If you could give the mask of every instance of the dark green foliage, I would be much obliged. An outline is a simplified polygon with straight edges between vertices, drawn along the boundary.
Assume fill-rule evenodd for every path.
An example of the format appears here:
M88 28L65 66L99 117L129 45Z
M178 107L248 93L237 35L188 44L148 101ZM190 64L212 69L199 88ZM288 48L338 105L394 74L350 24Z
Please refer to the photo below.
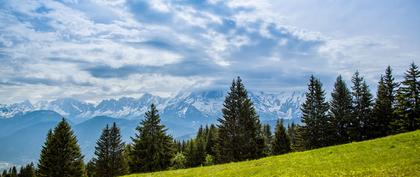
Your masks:
M292 123L288 125L287 129L287 133L289 137L290 141L291 148L293 151L293 147L296 141L296 124L292 122Z
M291 152L291 148L290 139L286 132L286 130L283 124L283 119L280 120L282 121L277 121L275 132L272 145L272 154L275 155L284 154L290 152Z
M43 177L77 177L86 176L84 167L83 158L80 151L76 138L68 123L63 119L62 119L55 128L54 131L49 131L46 141L43 147L38 165L38 175L36 176Z
M209 128L206 127L207 132L206 137L206 154L209 155L213 156L213 158L215 157L217 153L217 147L216 149L217 141L218 134L217 133L217 129L215 125L211 124Z
M366 123L372 121L372 107L373 106L372 101L372 96L369 90L368 86L364 80L363 77L359 76L359 72L356 72L353 77L352 80L353 85L352 89L353 101L353 118L349 127L349 135L351 140L355 141L359 141L367 138L368 131L367 130L368 126Z
M91 159L86 165L86 169L87 177L94 177L96 176L95 171L95 163L93 159Z
M25 166L22 166L18 175L18 177L34 177L36 176L34 164L32 163L29 164Z
M138 133L135 138L132 138L133 143L131 152L130 153L130 170L132 173L139 172L150 172L168 169L171 164L171 160L174 154L175 148L172 137L166 134L166 130L164 126L160 122L160 118L156 106L152 104L149 111L145 113L145 118L136 129Z
M329 108L328 104L325 100L325 92L322 88L321 82L313 76L311 76L308 86L308 90L306 94L306 99L301 108L302 112L302 122L304 123L301 134L303 136L305 143L304 142L305 149L312 149L327 146L331 144L331 135L332 131L331 124L329 118L327 114Z
M271 145L272 141L272 137L271 128L269 124L266 124L262 126L262 132L264 140L264 142L266 145L265 149L264 150L264 154L267 155L271 155L272 153L272 149Z
M351 94L344 81L341 76L338 76L334 85L334 88L331 94L330 108L329 113L331 120L332 127L334 131L332 139L335 142L332 144L338 144L347 142L350 140L349 135L348 129L351 125L352 118L352 99Z
M397 120L393 124L395 128L395 131L399 132L410 131L415 130L420 128L420 95L419 97L420 89L420 72L417 65L414 63L412 63L409 68L406 72L403 80L400 87L397 92L396 100L395 113L397 116Z
M125 145L122 141L120 133L120 129L119 129L114 122L110 129L107 124L106 129L103 129L100 139L98 139L97 144L95 148L95 156L96 156L93 160L95 167L95 176L106 177L113 177L122 175L127 173L127 163L124 157L123 153Z
M224 106L222 110L223 114L222 118L218 119L219 123L218 154L218 162L228 162L259 158L263 156L265 146L261 131L261 127L258 116L253 106L251 101L248 97L247 92L242 83L242 81L239 77L235 80L233 80L230 90L224 102Z
M394 117L394 110L395 90L398 85L394 81L391 68L388 66L385 72L385 76L381 76L380 80L378 84L377 95L374 106L373 111L371 122L368 122L368 138L373 138L382 137L390 134L391 130L391 123Z
M307 141L305 141L305 132L306 134L304 127L300 125L297 125L293 127L294 137L293 144L291 144L291 147L292 151L303 151L307 149L308 145L307 146Z

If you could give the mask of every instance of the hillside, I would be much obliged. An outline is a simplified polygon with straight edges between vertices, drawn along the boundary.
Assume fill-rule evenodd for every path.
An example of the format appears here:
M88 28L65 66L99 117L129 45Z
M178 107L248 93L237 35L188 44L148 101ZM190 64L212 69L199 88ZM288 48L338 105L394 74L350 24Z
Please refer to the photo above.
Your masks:
M302 152L292 153L284 155L269 157L257 160L204 167L143 174L134 174L125 177L162 176L174 177L177 176L198 176L202 177L209 176L219 176L223 177L232 176L420 176L420 130L414 132L406 133L373 140L336 146Z

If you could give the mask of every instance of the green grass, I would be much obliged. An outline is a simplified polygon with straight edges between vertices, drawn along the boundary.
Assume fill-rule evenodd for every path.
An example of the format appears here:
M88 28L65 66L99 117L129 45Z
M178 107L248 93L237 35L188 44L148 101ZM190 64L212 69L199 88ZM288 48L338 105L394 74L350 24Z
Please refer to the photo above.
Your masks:
M284 154L286 155L274 156L250 161L217 165L213 166L184 169L151 173L139 174L133 174L125 177L174 177L178 176L187 177L218 177L216 176L225 177L231 176L236 177L263 176L420 176L420 130L414 132L406 133L387 137L373 140L329 147L309 151Z

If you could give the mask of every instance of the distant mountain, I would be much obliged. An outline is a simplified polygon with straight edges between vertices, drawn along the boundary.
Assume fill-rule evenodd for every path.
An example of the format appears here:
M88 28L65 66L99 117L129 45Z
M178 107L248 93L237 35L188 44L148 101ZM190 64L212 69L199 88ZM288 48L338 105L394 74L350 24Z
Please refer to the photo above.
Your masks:
M72 126L87 161L92 157L96 141L105 125L115 122L121 129L123 140L127 142L131 141L130 137L135 136L135 129L152 103L157 104L163 123L166 127L169 134L178 139L188 139L194 136L199 126L204 124L215 123L221 116L222 105L227 92L223 90L206 90L208 91L184 92L180 93L173 97L165 98L149 94L145 94L139 98L124 97L117 99L103 100L97 104L88 103L70 98L62 98L50 101L41 101L33 104L28 101L7 105L0 105L0 143L0 162L5 162L21 164L37 160L48 130L54 127L61 118L66 118ZM286 119L286 123L295 122L300 122L300 106L304 96L303 92L279 93L250 92L249 94L259 115L262 122L274 126L275 122L280 118Z
M168 118L179 118L188 120L203 121L213 121L220 117L224 98L226 94L226 90L206 90L208 91L183 92L173 97L168 98L164 98L145 93L142 97L138 98L123 97L118 99L110 99L101 101L96 105L77 100L70 98L62 98L51 101L42 101L32 104L28 101L9 105L0 105L0 118L10 118L18 115L22 115L27 112L38 110L49 110L54 111L67 118L75 123L80 123L97 116L104 116L127 119L142 119L145 112L152 103L156 104L162 115ZM262 120L271 120L280 118L287 119L298 119L300 114L299 108L304 96L304 92L296 92L288 93L284 92L278 93L248 92Z

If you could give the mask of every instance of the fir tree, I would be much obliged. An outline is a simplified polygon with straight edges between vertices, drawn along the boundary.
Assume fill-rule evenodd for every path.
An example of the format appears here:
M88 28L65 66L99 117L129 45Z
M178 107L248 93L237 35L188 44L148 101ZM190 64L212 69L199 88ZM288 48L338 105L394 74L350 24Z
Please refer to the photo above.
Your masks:
M38 176L43 177L55 177L59 176L66 177L77 177L86 176L83 160L83 156L81 155L80 148L77 143L77 140L69 124L63 118L54 129L54 131L49 131L46 141L43 147L38 165Z
M359 141L367 138L368 130L367 131L368 126L367 123L371 121L372 115L372 96L369 90L368 86L364 80L363 77L359 76L359 72L356 72L353 77L352 80L353 85L352 89L353 101L353 118L349 127L349 135L351 140Z
M400 87L397 92L395 112L398 119L393 123L396 127L396 132L412 131L420 128L420 95L419 97L420 89L420 72L417 65L415 63L411 63L410 68L406 72L403 80Z
M334 144L344 143L349 141L348 128L350 126L352 117L352 99L351 94L344 81L341 76L338 76L334 85L334 88L331 94L330 109L329 113L331 117L332 126L334 130L332 135L333 135Z
M374 106L373 111L371 122L369 122L367 127L369 131L368 138L373 138L382 137L390 134L391 130L391 123L394 117L394 110L395 90L398 84L394 82L394 79L392 75L392 71L390 66L388 66L385 72L385 76L381 76L380 80L378 84L377 95Z
M286 130L283 124L283 119L280 120L282 121L277 121L274 137L272 145L272 151L273 155L285 154L291 151L291 146L289 137L286 132Z
M267 155L271 155L272 149L271 145L272 141L272 137L271 128L269 124L264 124L262 128L262 132L264 139L265 144L267 145L265 150L264 151L265 154Z
M86 165L86 169L87 177L96 177L95 171L96 167L94 160L95 159L91 159Z
M22 166L18 175L18 177L35 177L36 175L34 165L35 164L31 163L25 166Z
M306 99L301 108L302 112L302 121L304 124L301 134L304 137L306 149L312 149L327 146L332 143L330 139L331 133L331 124L328 117L327 112L329 108L328 104L325 100L325 92L322 88L321 82L313 76L311 76L308 86L308 91L306 94Z
M287 129L287 133L290 139L290 142L292 150L293 150L293 147L296 141L296 125L293 121L292 123L288 125Z
M136 129L138 133L135 138L132 138L133 143L133 147L130 153L130 171L134 173L135 172L150 172L168 169L171 164L171 160L174 154L175 146L174 146L172 137L166 134L166 130L164 126L160 122L160 117L157 110L155 105L152 104L149 111L145 113L145 118Z
M208 133L206 137L206 153L207 155L211 155L214 159L215 155L216 157L217 151L216 147L217 143L217 129L215 125L211 124L208 130Z
M114 122L111 128L108 127L108 124L105 129L104 128L100 138L97 142L97 146L95 148L95 156L94 160L95 168L95 176L108 177L113 177L122 175L127 173L127 164L124 157L123 153L125 145L122 141L120 133L120 129L119 129Z
M295 134L294 138L294 142L291 146L292 151L303 151L308 149L308 145L307 142L304 137L307 135L304 127L300 125L296 125L294 128L294 134Z
M235 80L233 80L230 90L224 102L224 106L222 110L223 114L222 118L218 119L219 123L218 152L218 162L224 162L239 161L249 159L254 159L263 156L263 152L265 147L264 140L261 133L261 127L258 116L251 101L248 97L247 92L239 77Z

